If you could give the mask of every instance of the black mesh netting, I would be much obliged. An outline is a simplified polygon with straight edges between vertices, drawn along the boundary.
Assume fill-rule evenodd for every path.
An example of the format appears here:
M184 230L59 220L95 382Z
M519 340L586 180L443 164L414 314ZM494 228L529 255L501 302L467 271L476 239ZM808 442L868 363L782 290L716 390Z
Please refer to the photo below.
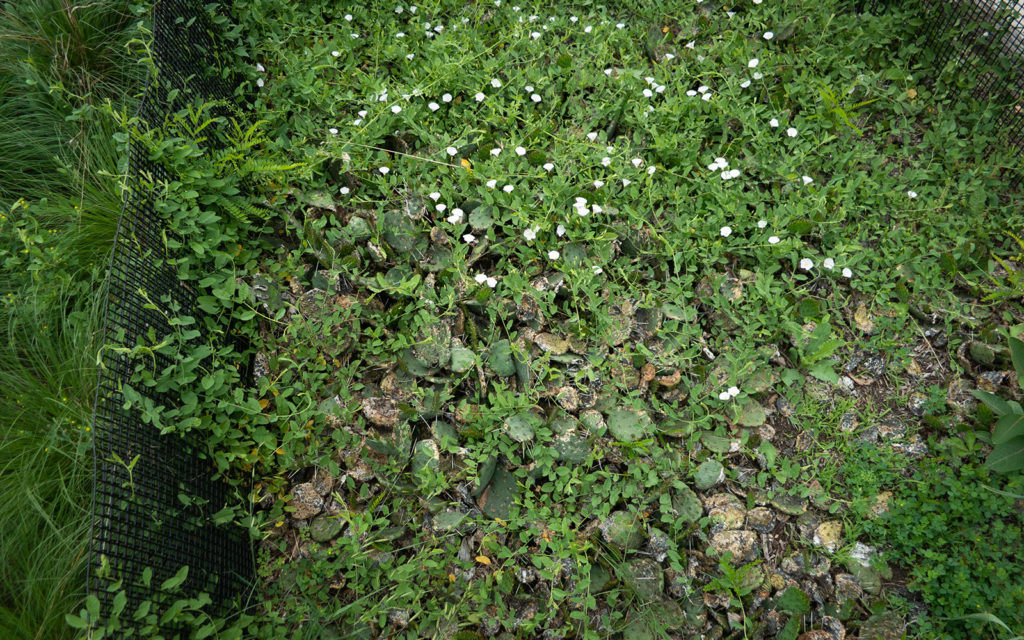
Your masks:
M218 527L210 523L210 515L223 508L229 499L229 486L212 478L215 472L199 438L160 435L157 428L143 421L136 406L126 410L122 391L140 358L109 348L113 346L133 347L151 331L159 338L173 332L163 314L147 307L147 297L164 307L179 305L182 312L196 318L195 328L203 328L202 313L195 305L198 292L178 280L175 268L165 264L164 225L154 210L157 186L171 178L165 167L150 161L142 143L131 142L124 205L116 234L108 276L102 358L94 415L95 455L93 514L88 591L100 597L103 612L108 612L114 594L106 586L119 579L129 598L124 614L131 615L142 601L153 598L155 588L186 564L190 569L182 590L190 597L203 590L212 595L216 610L223 611L252 579L254 560L247 533L235 527ZM207 98L232 98L235 83L225 76L212 21L199 4L184 0L157 0L153 10L153 59L157 72L147 87L138 111L144 125L158 127L177 106L197 95ZM175 395L140 388L141 393L157 405L177 406ZM140 356L158 371L169 364L165 356ZM138 584L146 566L154 571L149 588ZM110 581L96 577L98 569L108 565ZM200 498L187 506L178 495Z
M1001 143L1017 149L1018 158L1024 149L1024 0L917 0L907 3L922 20L918 33L927 47L935 56L929 70L930 75L937 75L949 66L952 73L962 76L977 78L978 82L972 90L974 97L982 101L990 100L1001 107L996 126L1001 135ZM1024 185L1024 168L1017 166L1007 174L1010 189ZM883 11L886 5L897 4L898 0L865 0L863 7L873 12Z

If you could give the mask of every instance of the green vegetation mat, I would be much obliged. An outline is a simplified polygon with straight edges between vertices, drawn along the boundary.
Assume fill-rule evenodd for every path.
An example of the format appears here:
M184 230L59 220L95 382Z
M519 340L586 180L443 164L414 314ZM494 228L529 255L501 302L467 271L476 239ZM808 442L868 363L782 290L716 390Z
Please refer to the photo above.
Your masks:
M970 96L973 80L946 69L925 85L910 14L858 15L849 3L689 2L581 4L575 7L436 1L419 4L240 1L233 46L251 62L243 71L257 96L252 119L228 123L225 151L203 151L212 105L194 105L147 139L153 157L183 171L160 195L180 276L208 293L199 299L215 330L231 321L254 344L251 354L193 344L192 318L181 318L179 333L130 348L176 354L177 366L158 372L141 359L133 387L190 388L177 408L154 407L128 387L124 396L165 432L203 430L221 476L256 490L216 517L248 526L258 542L260 621L234 621L252 634L373 638L798 638L1003 637L1024 628L1021 456L991 456L992 447L1021 441L1007 398L1021 399L1008 338L1021 333L1022 200L1001 178L1020 165L1011 150L994 152L993 105ZM256 387L244 388L237 370L254 354ZM198 618L210 634L227 623Z

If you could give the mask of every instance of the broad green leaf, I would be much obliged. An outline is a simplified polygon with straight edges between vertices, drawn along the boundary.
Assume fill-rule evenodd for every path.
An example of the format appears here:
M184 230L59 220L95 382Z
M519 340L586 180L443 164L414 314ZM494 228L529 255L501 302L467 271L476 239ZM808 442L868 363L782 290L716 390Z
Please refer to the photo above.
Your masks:
M179 587L185 580L188 574L188 566L185 565L172 577L163 582L160 588L161 591L170 591Z
M1003 416L997 421L993 429L992 444L997 445L1002 444L1016 437L1024 436L1024 415L1020 414L1012 413Z
M122 590L117 593L113 599L112 604L111 617L117 617L124 609L127 602L127 596L126 592Z
M993 394L988 392L975 390L971 392L974 397L981 401L993 411L996 415L1001 416L1012 413L1010 406L1004 400Z
M1024 469L1024 437L1019 437L996 446L986 459L985 466L997 473L1005 474Z
M65 620L68 625L75 629L86 629L88 625L84 619L79 616L74 615L70 614L65 614Z
M1018 380L1019 384L1024 384L1024 342L1017 338L1010 337L1009 344L1012 360L1015 370L1018 375Z

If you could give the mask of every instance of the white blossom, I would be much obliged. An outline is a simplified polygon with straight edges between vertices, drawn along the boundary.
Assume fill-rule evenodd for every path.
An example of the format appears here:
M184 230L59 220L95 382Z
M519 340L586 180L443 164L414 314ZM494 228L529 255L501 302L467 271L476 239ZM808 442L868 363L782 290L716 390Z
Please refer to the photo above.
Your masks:
M765 220L759 220L757 223L757 227L760 229L764 229L767 225L767 221Z
M553 163L548 162L543 165L543 167L546 171L550 172L554 167Z
M339 193L343 194L341 195L346 195L350 193L350 191L349 187L345 186L344 186L339 189Z
M441 107L435 102L431 102L428 104L428 108L432 111L436 111Z
M390 172L390 168L386 166L380 166L378 169L380 173L385 175Z
M447 151L448 155L453 157L458 153L458 149L454 146L450 146L446 148L446 153Z
M475 242L476 238L473 234L468 234L468 233L463 235L463 240L467 243L471 243Z
M763 38L766 40L771 40L774 36L774 35L772 31L768 31L763 34Z
M842 272L843 277L848 278L852 278L853 272L848 268L844 268L843 267Z
M812 269L814 265L812 260L808 258L804 258L800 260L799 265L801 269L808 271Z
M731 227L727 226L723 226L720 230L720 235L723 237L727 237L731 235L732 231Z
M787 128L786 132L789 137L795 137L799 134L798 133L797 129L793 127L788 127L790 128Z
M502 190L507 193L511 193L514 189L514 186L510 184L507 184L503 186Z
M822 265L825 269L832 270L834 267L834 260L831 258L827 258L823 260Z
M772 235L774 236L770 236L768 240L769 244L777 244L780 242L780 238L777 236Z
M486 182L486 186L489 188L493 189L496 185L497 181L496 179L491 179Z
M492 79L491 79L490 83L493 88L500 88L502 85L500 79L494 78Z
M758 58L754 58L749 60L747 64L748 68L755 68L758 66L759 62Z
M338 133L338 129L333 127L332 127L328 129L328 130L331 135L335 135Z
M457 224L462 221L464 213L460 208L453 208L451 215L446 218L447 222L451 224Z
M566 231L565 227L561 224L559 224L556 228L556 235L559 237L565 236L564 235Z
M474 97L478 102L482 102L486 97L482 92L477 92Z
M560 255L560 252L556 250L552 250L548 252L548 258L551 260L555 260L559 259Z
M732 397L733 397L737 396L740 392L740 390L735 386L730 386L727 391L728 394Z
M516 154L519 156L523 156L528 152L525 148L521 146L517 146L515 149Z
M801 177L804 184L804 185L808 185L812 183L814 179L809 176L805 175Z
M397 114L401 112L402 110L401 106L397 105L393 105L391 108L392 113Z
M452 95L449 93L445 93L442 97L442 101L446 103L450 103L452 100Z
M779 126L779 122L776 118L772 118L769 122L769 125L774 128L776 128Z

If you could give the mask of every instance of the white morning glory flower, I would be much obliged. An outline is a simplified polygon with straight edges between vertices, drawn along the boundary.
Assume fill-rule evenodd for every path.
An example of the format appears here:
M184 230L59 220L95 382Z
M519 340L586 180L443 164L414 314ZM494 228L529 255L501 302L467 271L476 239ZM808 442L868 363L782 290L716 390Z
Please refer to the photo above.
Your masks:
M492 179L487 181L486 184L487 187L493 189L496 185L497 181L496 179Z
M718 396L719 400L724 401L728 401L731 397L728 391L722 391Z
M799 134L798 133L797 129L793 127L788 127L790 128L787 128L786 132L789 137L795 137Z
M694 90L689 90L685 92L688 97L695 97L697 94L698 93Z
M772 118L769 122L769 125L774 128L776 128L779 126L779 122L776 118Z
M619 23L615 26L619 29L623 29L625 26L625 24L623 23Z
M527 151L525 148L521 146L517 146L515 149L516 154L520 156L526 155Z
M643 93L644 97L645 97L649 98L653 96L653 92L649 89L645 88L642 93Z
M264 81L262 78L258 78L256 82L257 86L261 88L265 85Z
M561 224L559 224L556 228L556 235L559 237L565 236L564 235L566 231L565 227Z
M351 21L353 20L353 16L350 14L346 14L343 18L347 21Z
M257 63L255 69L259 72L266 72L265 68L261 63Z
M628 179L622 179L622 183L624 187L630 185L631 183L632 182Z
M671 53L668 53L664 54L663 58L665 61L669 61L675 58L675 55Z
M557 260L560 256L560 252L556 250L552 250L548 252L548 258L551 260Z
M463 235L463 240L467 243L471 243L475 242L476 238L473 234L468 234L468 233Z
M480 92L477 92L474 97L478 102L482 102L486 97L484 93Z
M358 114L361 118L365 118L368 112L367 110L362 110L358 112Z
M754 58L749 60L747 64L748 68L755 68L758 66L759 62L758 58Z
M494 79L491 79L490 83L493 88L499 88L503 85L502 84L500 80L496 78L492 78Z
M538 39L542 36L540 32L533 31L530 35L532 39Z
M496 287L497 283L497 282L496 278L492 277L488 277L486 280L488 287L492 288L492 289Z
M462 221L464 213L460 208L453 208L451 215L446 218L447 222L451 224L457 224Z
M763 74L760 72L754 72L751 77L755 80L759 80L763 78Z
M405 36L406 35L402 32L399 32L395 34L396 39L397 38L404 38Z
M731 227L727 226L723 226L720 230L720 235L723 237L727 237L731 235L732 231Z
M633 158L631 161L634 167L638 167L642 164L643 160L640 158Z
M477 273L474 279L477 283L482 284L487 280L487 275L483 273Z
M595 188L599 188L603 187L605 183L603 181L599 180L595 180L593 183L595 187Z
M591 267L593 272L595 275L599 275L603 273L603 269L599 266L595 265Z
M523 233L524 238L528 241L532 241L532 240L536 239L537 233L539 230L539 226L533 226L535 227L525 229Z
M591 33L593 28L592 26L586 26L584 29L584 33Z
M539 94L533 93L530 98L535 103L539 103L542 101L542 97Z
M397 114L401 112L402 110L401 106L397 105L393 105L391 108L392 113Z
M766 40L771 40L774 36L774 35L772 31L768 31L763 34L763 38Z
M331 52L331 55L334 57L338 57L340 56L340 52L336 50L335 50Z
M447 208L447 205L443 203L438 203L435 207L435 208L439 213L443 213Z
M777 236L772 235L774 236L770 236L768 240L769 244L777 244L780 242L780 238Z
M814 179L809 176L804 175L802 178L804 185L808 185L812 183Z
M592 142L595 141L598 135L597 132L591 132L587 134L587 138L591 140Z
M909 190L907 192L908 197L912 199L918 197L917 191Z
M757 227L760 229L764 229L767 225L767 221L765 220L759 220L757 223Z
M501 153L502 149L500 147L496 147L491 149L489 153L493 156L497 156Z
M554 167L553 163L544 163L543 167L546 171L550 172Z
M510 184L506 184L508 185L503 186L502 190L507 193L511 193L514 189L514 186Z
M362 118L361 118L354 120L352 124L355 126L359 126L362 122L363 121Z
M341 195L346 195L350 193L350 191L349 187L345 186L339 189L339 193L343 194Z
M578 21L578 17L574 15L570 17L570 22L575 23Z
M811 259L807 258L800 259L799 265L801 269L808 271L813 268L813 263Z
M335 135L338 133L338 129L333 127L332 127L328 129L328 130L331 135Z
M606 68L604 71L605 75L610 77L611 73L612 75L613 69L611 68Z
M706 93L702 95L702 100L705 101L710 101L710 98L711 100L713 94L709 93Z
M449 93L445 93L442 97L442 101L446 103L450 103L452 100L452 95Z
M695 41L689 41L685 46L685 48L692 49L694 49L695 45Z
M434 102L430 102L427 107L432 111L437 111L440 107L438 103Z
M611 163L611 158L609 157L603 157L601 161L602 166L608 167Z
M524 88L525 92L530 93L534 91L534 87L531 85L526 85Z
M730 386L727 391L728 394L732 397L733 397L737 396L740 392L740 390L735 386Z
M852 278L853 272L848 268L843 268L842 273L843 277L848 278Z
M834 267L834 260L831 258L827 258L823 260L822 265L825 269L832 270Z
M648 175L652 175L655 173L656 169L656 167L654 166L650 166L649 168L648 166L647 173Z
M458 149L454 146L450 146L446 148L446 153L447 151L448 155L453 157L458 153Z
M750 80L746 80L740 84L741 88L746 88L750 86L751 85L751 81Z
M441 194L440 193L435 191L428 194L428 197L437 202L441 196Z
M389 167L385 166L380 166L378 169L380 173L385 175L389 173L390 169Z
M411 61L412 60L414 59L415 55L411 53L406 55L407 60Z
M707 93L709 89L709 87L705 85L702 85L698 87L697 92L703 94Z

